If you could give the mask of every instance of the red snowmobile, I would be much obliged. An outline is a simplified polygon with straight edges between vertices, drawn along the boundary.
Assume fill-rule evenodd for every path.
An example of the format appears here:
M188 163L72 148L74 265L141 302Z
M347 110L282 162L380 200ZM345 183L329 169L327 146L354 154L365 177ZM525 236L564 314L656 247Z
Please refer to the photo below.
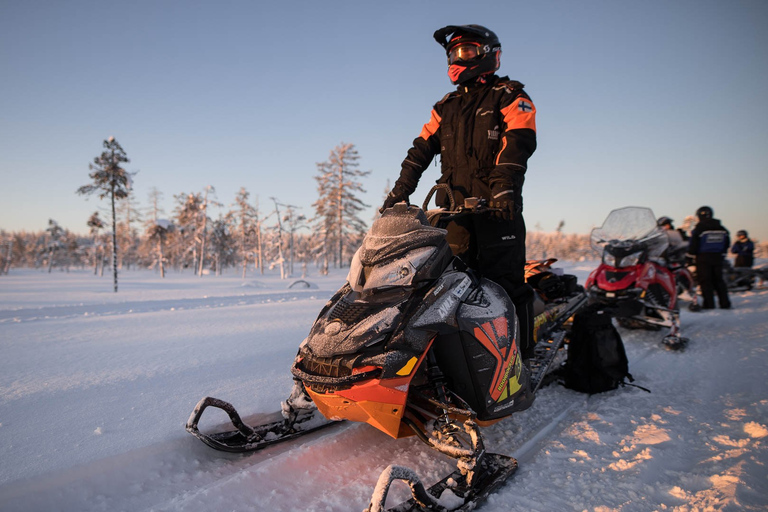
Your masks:
M672 350L682 349L688 340L680 336L678 285L676 277L661 258L668 244L667 236L658 228L652 210L640 207L625 207L611 212L600 228L595 228L590 235L593 248L602 254L602 262L588 277L585 286L591 301L605 304L623 327L655 329L669 328L669 333L662 339L662 344Z
M487 215L490 209L481 201L469 200L462 207L428 212L401 202L385 212L374 223L352 261L346 284L328 301L301 346L291 369L296 382L291 396L283 405L285 423L270 430L244 425L230 404L210 398L203 399L191 416L186 429L214 448L235 451L249 450L301 434L335 419L365 422L395 438L416 436L433 449L458 460L458 470L426 490L414 473L406 468L391 465L381 476L368 510L383 510L389 485L398 478L409 482L414 498L390 510L443 510L436 497L448 488L465 503L459 510L469 510L517 469L514 458L485 451L480 428L531 406L536 392L549 372L564 342L567 320L588 301L585 292L570 279L554 294L556 275L549 270L549 261L532 265L530 276L547 276L551 298L541 303L535 320L537 344L532 358L523 362L514 305L500 285L479 276L452 254L441 225L457 215ZM202 434L196 427L203 410L210 405L227 410L237 429L225 434Z

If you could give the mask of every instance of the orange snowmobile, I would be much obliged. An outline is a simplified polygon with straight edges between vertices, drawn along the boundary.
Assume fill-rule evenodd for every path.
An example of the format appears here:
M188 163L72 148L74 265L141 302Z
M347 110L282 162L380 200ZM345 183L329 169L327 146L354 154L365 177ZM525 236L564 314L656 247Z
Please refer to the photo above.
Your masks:
M200 401L186 428L212 447L234 451L258 448L285 437L294 437L335 420L365 422L395 438L415 435L435 450L458 460L457 470L427 490L409 469L390 465L380 479L368 510L383 510L387 492L394 479L408 480L415 497L391 510L442 510L438 498L448 487L468 507L476 504L517 469L517 462L510 456L485 452L480 428L531 406L566 337L565 322L587 302L582 288L574 285L548 303L540 302L535 320L537 344L532 358L524 361L519 346L519 329L514 306L501 286L477 275L452 254L443 229L436 227L456 216L484 214L489 210L478 200L461 207L427 212L401 202L385 212L373 225L353 259L346 284L327 302L300 348L291 369L296 382L290 398L283 403L284 423L267 432L244 425L230 404L209 398ZM208 405L226 409L238 430L215 437L198 432L197 420ZM530 275L551 274L548 260L531 265Z

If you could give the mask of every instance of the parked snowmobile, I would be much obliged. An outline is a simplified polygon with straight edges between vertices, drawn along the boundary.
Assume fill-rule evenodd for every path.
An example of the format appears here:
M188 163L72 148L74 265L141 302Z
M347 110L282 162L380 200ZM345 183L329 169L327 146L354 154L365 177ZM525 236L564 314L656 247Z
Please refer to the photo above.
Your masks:
M671 329L663 339L662 344L671 349L676 350L683 348L688 340L680 336L678 293L678 283L673 273L660 258L668 244L666 235L658 228L652 210L640 207L626 207L611 211L601 227L593 229L591 236L592 248L602 253L602 262L589 276L585 285L591 300L602 303L611 308L620 325L628 328Z
M730 261L726 258L723 263L723 277L729 291L746 291L750 290L758 284L764 282L768 276L768 267L755 268L747 267L733 267Z
M296 383L290 398L283 403L284 431L266 435L272 439L299 434L327 423L327 419L365 422L395 438L415 435L435 450L458 460L458 470L426 490L409 469L391 465L381 476L368 510L383 510L387 492L394 479L408 480L415 497L392 510L443 510L435 498L452 483L451 491L471 508L516 470L517 462L509 456L485 452L480 428L531 406L566 337L565 322L588 301L585 292L570 278L558 297L541 303L535 321L535 357L523 362L519 344L519 330L514 306L500 285L479 276L452 254L440 225L458 215L488 214L484 202L468 200L462 207L428 212L432 223L421 208L400 203L385 211L375 222L352 261L347 283L327 302L301 346L291 369ZM187 425L187 430L215 448L236 451L260 448L258 428L244 425L230 404L208 398L199 403ZM237 430L219 437L198 432L197 422L207 406L220 407L229 413ZM554 280L548 262L537 262L528 275Z

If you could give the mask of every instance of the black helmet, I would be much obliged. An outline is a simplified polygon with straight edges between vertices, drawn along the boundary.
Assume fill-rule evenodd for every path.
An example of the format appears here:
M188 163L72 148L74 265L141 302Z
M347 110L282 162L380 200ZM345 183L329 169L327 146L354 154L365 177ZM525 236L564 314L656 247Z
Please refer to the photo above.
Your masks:
M435 40L445 48L449 63L448 75L453 84L460 84L482 75L493 73L499 68L500 64L501 45L495 33L488 29L479 25L469 25L455 26L451 25L438 30L434 34Z
M699 219L708 219L713 217L713 211L711 207L707 206L702 206L697 210L696 214Z
M737 237L741 237L748 238L748 234L747 231L743 230L739 230L738 232L737 230Z
M672 229L673 225L673 220L670 218L666 216L661 216L657 221L657 227L661 227L665 225L669 225Z

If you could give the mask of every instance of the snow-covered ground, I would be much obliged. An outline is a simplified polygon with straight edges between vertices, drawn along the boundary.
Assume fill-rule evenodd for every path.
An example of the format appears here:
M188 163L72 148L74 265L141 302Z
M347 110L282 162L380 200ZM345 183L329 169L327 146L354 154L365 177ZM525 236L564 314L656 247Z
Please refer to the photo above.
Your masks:
M97 278L86 271L64 273L14 269L0 280L0 511L246 511L360 511L366 506L379 473L390 463L410 466L429 484L450 470L454 463L414 439L394 440L364 424L339 424L289 443L248 455L234 455L213 451L185 432L183 426L197 401L207 394L230 401L250 420L260 420L274 412L291 387L289 367L297 348L326 300L340 286L345 275L308 276L311 288L293 286L272 276L198 276L170 273L164 281L152 272L122 272L119 294L113 294L110 277ZM683 354L659 349L660 332L622 331L635 382L652 390L651 395L632 386L590 397L555 385L541 390L532 408L485 430L487 448L519 458L520 471L482 506L482 511L645 510L766 510L768 506L768 288L733 295L734 310L682 314L684 333L693 340ZM595 264L563 264L567 271L577 274L581 283ZM223 412L204 416L205 428L225 422ZM398 483L388 504L406 495Z

